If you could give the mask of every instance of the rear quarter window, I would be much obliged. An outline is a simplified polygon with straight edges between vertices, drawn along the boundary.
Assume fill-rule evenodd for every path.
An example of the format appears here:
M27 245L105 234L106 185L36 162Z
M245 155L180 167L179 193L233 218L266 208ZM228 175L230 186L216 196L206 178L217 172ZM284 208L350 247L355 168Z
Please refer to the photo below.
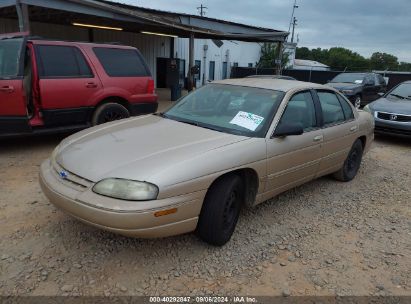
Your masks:
M118 49L112 48L94 47L93 51L103 67L106 73L111 77L131 77L146 76L150 76L150 73L145 63L138 52L133 49Z
M354 115L353 111L351 107L346 100L346 99L339 95L337 95L341 104L344 114L346 120L349 120L354 119Z

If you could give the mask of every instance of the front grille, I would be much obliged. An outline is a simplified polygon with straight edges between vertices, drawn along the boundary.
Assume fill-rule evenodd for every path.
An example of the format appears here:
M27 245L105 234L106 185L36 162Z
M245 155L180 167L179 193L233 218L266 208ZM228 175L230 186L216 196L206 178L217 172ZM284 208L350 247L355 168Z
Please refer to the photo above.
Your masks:
M61 180L61 182L72 188L80 191L84 191L92 185L92 182L77 175L65 169L61 166L55 161L52 161L54 172L57 178ZM62 172L66 172L67 176L63 178L61 174Z
M393 121L402 122L411 122L411 115L407 115L391 113L381 112L377 112L377 117L380 119Z

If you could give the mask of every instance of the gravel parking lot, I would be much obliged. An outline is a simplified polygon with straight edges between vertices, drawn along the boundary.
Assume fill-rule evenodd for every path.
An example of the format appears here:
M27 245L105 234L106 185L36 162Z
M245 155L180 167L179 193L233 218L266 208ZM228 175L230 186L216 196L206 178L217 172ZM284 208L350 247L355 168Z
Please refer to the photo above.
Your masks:
M411 142L377 137L355 180L349 183L340 183L327 176L290 191L251 210L244 211L232 240L222 248L211 247L200 241L192 234L157 240L142 240L122 237L87 226L69 217L47 202L40 190L37 177L40 164L64 136L48 136L36 138L1 140L0 146L0 295L212 295L411 295Z

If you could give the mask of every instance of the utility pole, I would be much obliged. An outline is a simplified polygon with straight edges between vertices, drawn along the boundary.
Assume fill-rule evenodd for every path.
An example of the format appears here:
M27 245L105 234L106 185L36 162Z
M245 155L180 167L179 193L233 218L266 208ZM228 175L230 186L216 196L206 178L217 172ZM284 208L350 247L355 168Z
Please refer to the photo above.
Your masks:
M297 0L294 0L294 3L292 13L290 20L288 32L290 32L291 28L291 26L293 23L295 27L295 24L296 20L294 16L295 10L295 9L299 7L297 4Z
M294 17L292 25L292 32L291 43L295 42L294 41L295 26L297 25L297 19L298 18Z
M206 11L204 10L209 9L201 4L199 8L198 6L197 8L199 11L200 16L203 16L201 17L205 16L206 12Z

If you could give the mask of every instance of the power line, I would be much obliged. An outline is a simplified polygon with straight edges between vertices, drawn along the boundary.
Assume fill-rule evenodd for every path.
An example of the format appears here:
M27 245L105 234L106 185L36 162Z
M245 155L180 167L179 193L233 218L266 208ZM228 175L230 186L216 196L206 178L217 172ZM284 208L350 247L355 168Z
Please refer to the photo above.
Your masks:
M295 28L297 24L297 19L298 18L294 17L292 25L292 30L291 43L295 42L294 41L294 38Z
M292 24L295 27L296 18L294 17L295 9L299 7L297 4L297 0L294 0L294 3L292 13L289 24L288 32L290 32Z
M197 9L199 12L200 16L203 16L201 17L205 16L206 12L205 10L206 10L209 8L202 5L204 4L201 4L199 8L198 6Z

